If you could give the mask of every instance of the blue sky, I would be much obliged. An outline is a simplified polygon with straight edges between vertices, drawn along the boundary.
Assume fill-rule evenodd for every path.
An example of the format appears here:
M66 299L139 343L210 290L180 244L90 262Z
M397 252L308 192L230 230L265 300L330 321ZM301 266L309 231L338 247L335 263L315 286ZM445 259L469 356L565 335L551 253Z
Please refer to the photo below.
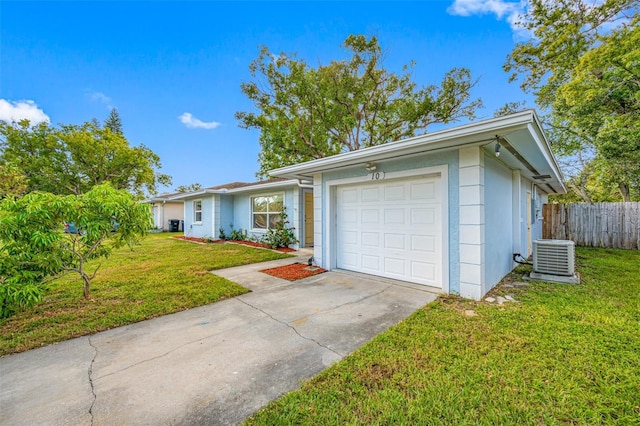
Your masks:
M375 35L388 53L384 67L399 72L402 65L415 60L414 81L421 86L439 82L446 71L454 67L467 67L479 81L472 95L482 98L485 108L478 113L479 119L492 117L494 111L508 101L526 100L529 107L534 104L502 70L503 62L521 36L511 25L521 3L501 0L456 0L400 2L208 2L200 1L174 2L4 1L0 2L0 119L28 117L66 124L80 124L95 117L102 122L113 106L119 110L126 136L132 145L145 144L161 157L162 171L174 177L172 187L198 182L207 187L233 181L253 181L258 167L258 132L239 128L233 113L252 110L252 105L239 90L241 82L250 80L248 66L264 44L273 52L294 52L313 66L345 57L340 43L350 34Z

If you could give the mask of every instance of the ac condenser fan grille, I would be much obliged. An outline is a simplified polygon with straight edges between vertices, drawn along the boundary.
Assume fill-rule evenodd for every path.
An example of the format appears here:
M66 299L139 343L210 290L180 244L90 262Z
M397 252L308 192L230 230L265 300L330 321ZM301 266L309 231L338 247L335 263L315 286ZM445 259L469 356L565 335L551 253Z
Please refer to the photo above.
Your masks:
M556 240L538 240L534 242L534 271L538 273L551 275L574 276L574 246L572 241Z

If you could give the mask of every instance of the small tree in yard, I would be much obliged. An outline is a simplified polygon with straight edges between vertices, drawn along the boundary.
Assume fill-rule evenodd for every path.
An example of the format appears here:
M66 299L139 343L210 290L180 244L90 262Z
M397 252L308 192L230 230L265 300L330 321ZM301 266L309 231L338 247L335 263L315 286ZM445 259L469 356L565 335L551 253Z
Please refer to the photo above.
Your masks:
M96 275L100 265L88 271L86 263L90 260L109 256L113 249L136 243L151 227L151 217L148 206L137 202L128 191L114 189L109 183L95 187L83 195L60 196L48 193L34 192L17 199L10 197L0 202L0 317L6 317L19 310L31 306L40 301L46 283L66 272L78 272L83 282L85 299L89 299L91 281ZM65 221L74 223L80 231L76 234L63 234L63 226Z

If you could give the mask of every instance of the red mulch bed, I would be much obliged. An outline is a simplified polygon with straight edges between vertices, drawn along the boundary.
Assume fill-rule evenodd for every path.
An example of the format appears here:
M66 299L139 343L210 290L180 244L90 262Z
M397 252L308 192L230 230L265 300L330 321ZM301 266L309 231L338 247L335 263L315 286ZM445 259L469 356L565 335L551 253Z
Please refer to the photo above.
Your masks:
M273 276L291 281L293 281L326 272L325 269L317 267L310 267L306 264L297 263L258 271Z
M261 248L270 248L264 244L259 243L250 241L242 240L229 240L228 242L256 247ZM273 250L276 250L285 253L293 252L296 250L289 248L277 248Z

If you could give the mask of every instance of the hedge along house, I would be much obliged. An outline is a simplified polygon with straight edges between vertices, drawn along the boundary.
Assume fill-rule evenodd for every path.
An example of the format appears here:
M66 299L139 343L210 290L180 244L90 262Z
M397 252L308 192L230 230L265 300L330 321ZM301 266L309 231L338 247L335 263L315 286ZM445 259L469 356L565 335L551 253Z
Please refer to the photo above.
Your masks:
M237 182L212 187L193 192L176 195L171 199L184 201L184 235L188 237L219 239L221 228L226 236L230 236L232 230L242 231L249 237L259 238L265 235L268 229L282 218L283 209L285 210L296 237L300 242L299 246L313 246L314 233L313 202L312 185L302 185L297 179L270 179L272 180L251 183Z
M542 237L542 204L546 202L548 194L566 192L561 173L534 110L510 115L286 167L271 171L272 176L313 181L315 218L314 256L318 265L330 270L343 269L421 284L473 299L480 299L517 265L513 259L514 252L526 257L532 253L532 241Z

